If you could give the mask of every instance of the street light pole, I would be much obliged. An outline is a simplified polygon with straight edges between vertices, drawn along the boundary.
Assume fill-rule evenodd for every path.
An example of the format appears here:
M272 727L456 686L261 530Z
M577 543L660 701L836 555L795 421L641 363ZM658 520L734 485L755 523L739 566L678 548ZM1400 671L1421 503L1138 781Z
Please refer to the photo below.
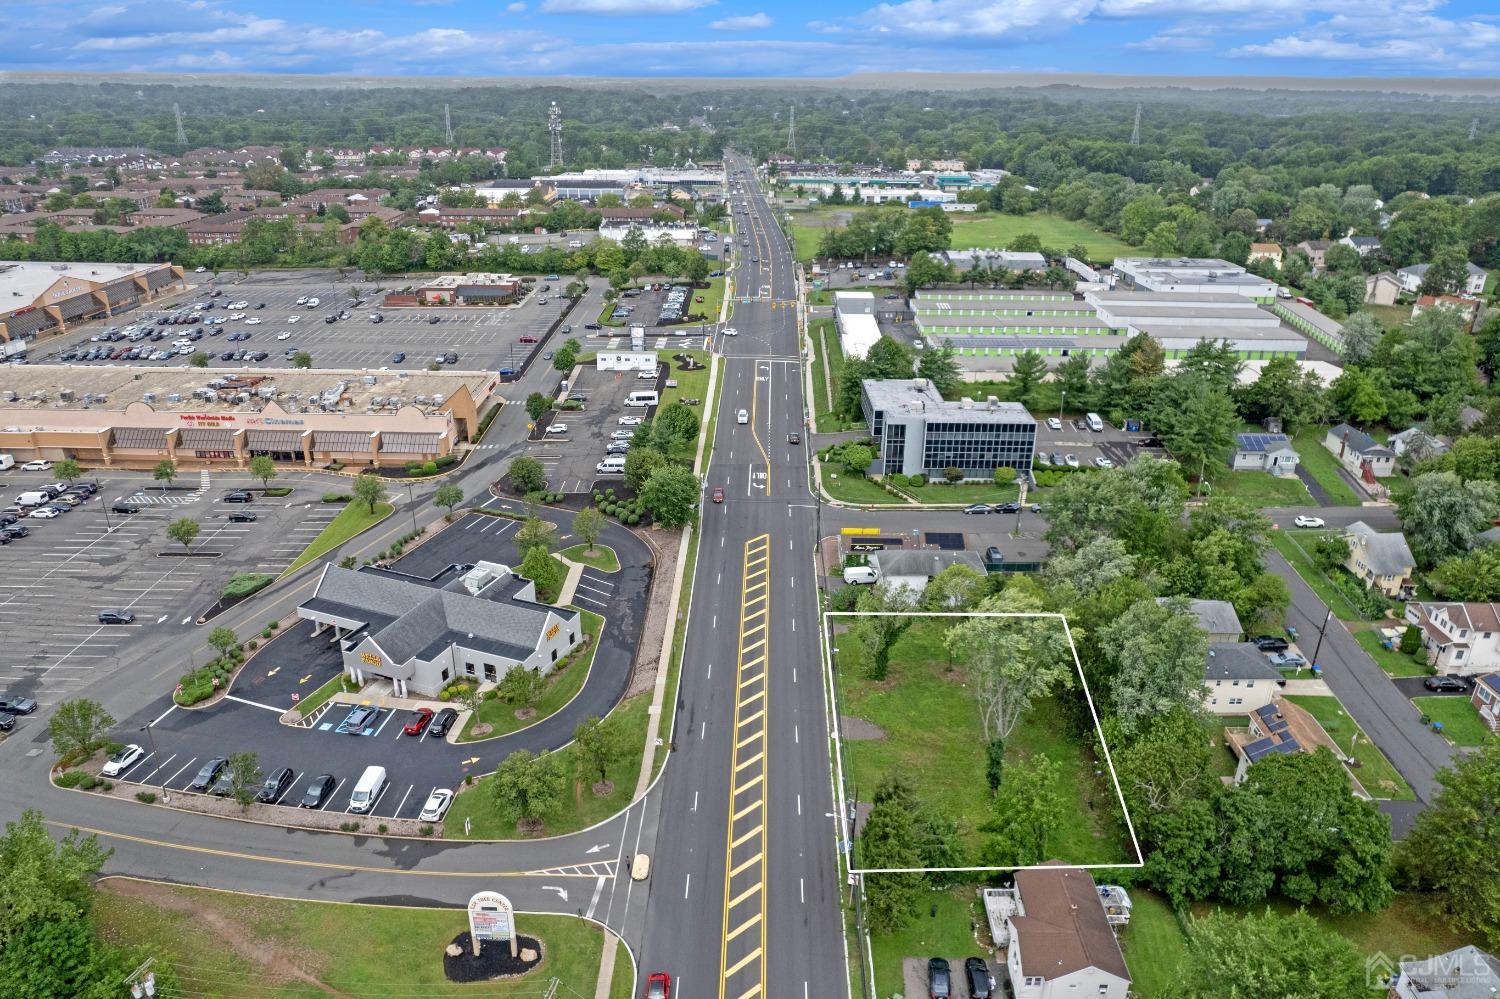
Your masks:
M1065 406L1066 390L1064 389L1060 389L1060 395L1058 419L1061 423Z
M139 729L146 733L151 750L152 757L156 759L157 753L156 745L154 741L153 722L149 722ZM166 779L164 776L162 784L162 794L164 802L168 800L168 791L166 785Z
M412 483L409 480L407 484L409 496L409 503L413 524L413 530L415 534L418 530L417 525L417 521L415 513L415 503Z

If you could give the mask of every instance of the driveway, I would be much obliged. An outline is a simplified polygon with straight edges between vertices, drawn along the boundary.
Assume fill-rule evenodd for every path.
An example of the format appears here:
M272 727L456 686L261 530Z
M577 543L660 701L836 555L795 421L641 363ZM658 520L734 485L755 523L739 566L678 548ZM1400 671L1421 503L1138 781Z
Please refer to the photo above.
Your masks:
M1466 699L1471 696L1472 684L1463 692L1440 692L1426 689L1423 684L1426 678L1422 677L1402 677L1391 680L1394 684L1407 698L1443 696L1448 697L1461 697Z
M1307 488L1314 502L1320 507L1325 507L1333 505L1330 497L1321 485L1305 466L1299 463L1295 469L1296 475Z

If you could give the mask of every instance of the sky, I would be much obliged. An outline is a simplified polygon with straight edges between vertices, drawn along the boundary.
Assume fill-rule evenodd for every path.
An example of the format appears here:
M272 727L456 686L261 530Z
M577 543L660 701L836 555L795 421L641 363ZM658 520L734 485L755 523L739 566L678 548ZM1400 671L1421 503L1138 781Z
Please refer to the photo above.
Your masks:
M830 76L885 71L972 71L1264 76L1486 76L1500 74L1500 7L1491 0L839 0L808 4L782 0L244 0L0 0L0 19L10 28L0 70L111 72L346 74L386 76Z

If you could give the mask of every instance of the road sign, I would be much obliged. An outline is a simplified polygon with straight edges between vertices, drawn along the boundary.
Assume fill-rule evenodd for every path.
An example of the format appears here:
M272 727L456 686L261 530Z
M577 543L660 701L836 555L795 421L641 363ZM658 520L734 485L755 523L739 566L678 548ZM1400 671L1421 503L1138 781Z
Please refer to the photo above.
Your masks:
M514 919L514 910L508 898L496 892L482 891L472 896L467 907L471 935L475 956L479 954L482 940L509 940L512 957L516 956L517 948Z

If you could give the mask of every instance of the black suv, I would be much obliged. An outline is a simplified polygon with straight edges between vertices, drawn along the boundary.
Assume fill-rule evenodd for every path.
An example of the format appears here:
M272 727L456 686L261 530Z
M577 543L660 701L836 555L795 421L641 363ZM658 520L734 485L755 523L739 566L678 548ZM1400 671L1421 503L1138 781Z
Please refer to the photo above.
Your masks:
M111 507L111 512L118 514L130 515L135 514L140 512L140 507L123 502L116 502Z
M990 999L993 991L989 969L985 961L978 957L970 957L964 961L965 974L969 988L971 999Z
M204 792L208 790L213 784L227 764L227 759L223 757L215 757L203 765L192 780L187 786L187 790Z
M934 957L929 960L928 967L929 999L948 999L951 995L951 986L949 962L944 958Z
M428 727L429 739L441 742L446 736L457 718L457 709L447 707L438 712Z
M228 503L248 503L253 502L253 496L250 492L241 490L228 493L222 497L222 501Z
M294 771L288 767L276 772L267 777L256 796L256 801L262 803L276 803L292 782L294 778Z
M1277 636L1267 635L1253 637L1252 642L1260 651L1267 653L1284 652L1289 649L1288 641Z
M106 609L99 612L97 617L100 624L130 624L134 622L136 617L132 611L125 609Z
M227 520L232 523L250 523L257 521L257 514L249 511L236 511L227 515Z

